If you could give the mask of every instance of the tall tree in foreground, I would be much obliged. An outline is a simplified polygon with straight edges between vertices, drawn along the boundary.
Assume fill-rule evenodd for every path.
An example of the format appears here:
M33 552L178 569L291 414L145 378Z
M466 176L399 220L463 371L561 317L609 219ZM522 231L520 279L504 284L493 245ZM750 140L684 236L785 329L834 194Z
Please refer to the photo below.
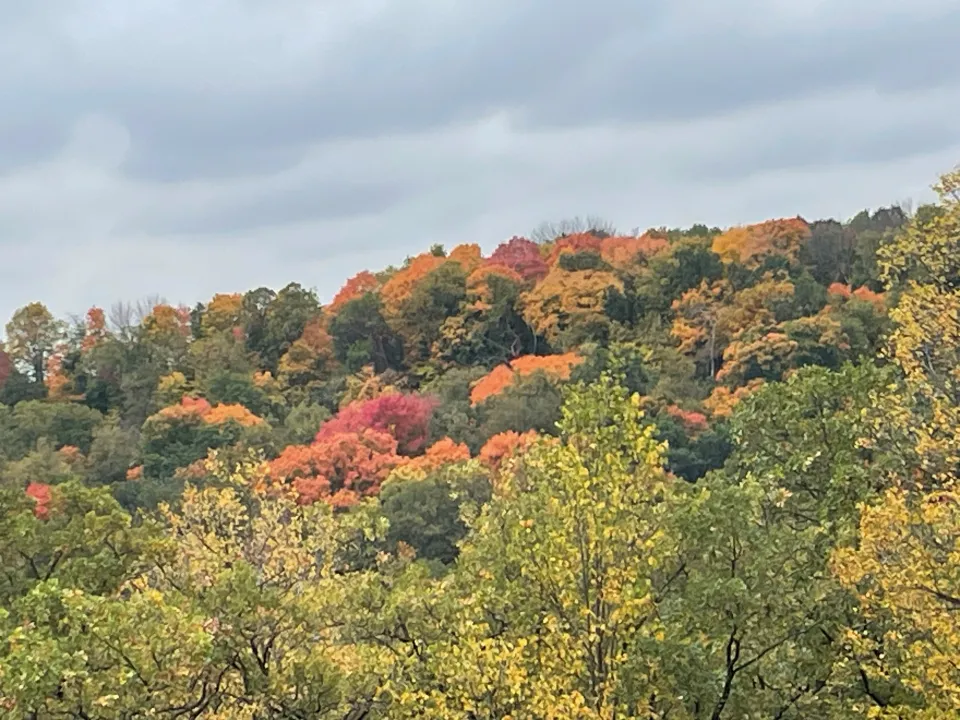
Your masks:
M650 427L643 428L638 396L631 397L611 376L604 375L597 384L571 390L564 408L559 442L547 441L530 448L489 505L482 510L462 548L458 575L450 590L459 598L445 636L430 646L413 687L397 694L395 711L399 717L462 718L587 718L634 717L643 701L624 673L629 661L628 645L640 636L657 634L653 577L669 548L662 536L662 514L670 486L662 467L662 453Z
M960 544L960 396L960 170L945 175L936 187L941 202L934 212L917 215L907 230L881 253L888 281L901 290L899 303L893 311L892 355L905 377L908 401L889 405L888 420L900 424L912 437L920 462L916 472L899 476L897 484L862 512L859 542L837 552L834 564L838 576L859 599L862 615L871 622L871 631L850 632L851 646L866 662L865 672L877 686L890 688L876 717L934 719L956 717L960 709Z

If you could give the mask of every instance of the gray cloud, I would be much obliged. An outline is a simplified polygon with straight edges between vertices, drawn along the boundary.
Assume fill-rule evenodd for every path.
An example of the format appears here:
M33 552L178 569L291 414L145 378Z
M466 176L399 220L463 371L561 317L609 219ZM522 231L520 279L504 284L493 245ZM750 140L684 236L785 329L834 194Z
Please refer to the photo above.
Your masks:
M41 3L0 2L0 248L0 315L31 299L46 299L61 312L155 291L190 303L218 292L298 280L330 297L345 277L363 267L380 267L437 242L478 241L486 247L548 219L587 213L604 214L624 227L705 222L724 225L776 215L842 215L916 194L960 158L960 130L952 121L960 111L960 0L876 0L865 15L860 0L738 0L710 5L697 0L491 0L487 2L282 0L271 2L57 0Z

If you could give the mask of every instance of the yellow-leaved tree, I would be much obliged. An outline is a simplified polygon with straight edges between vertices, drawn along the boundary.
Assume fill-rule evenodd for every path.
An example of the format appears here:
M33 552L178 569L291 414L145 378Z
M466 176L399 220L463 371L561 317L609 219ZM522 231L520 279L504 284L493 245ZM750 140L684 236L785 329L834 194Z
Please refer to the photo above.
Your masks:
M646 717L644 688L623 674L632 657L628 649L643 635L658 633L651 577L670 551L660 526L671 484L662 467L662 449L651 426L643 427L639 396L631 396L612 376L604 375L597 384L570 389L563 411L560 441L535 443L499 485L494 499L471 522L471 533L462 545L457 574L444 585L450 603L442 631L424 646L423 661L417 665L415 681L396 689L393 713L402 718L579 718Z
M264 463L253 459L230 472L213 459L211 469L221 487L186 488L179 510L162 507L167 530L145 551L138 572L112 593L96 594L52 581L38 583L22 601L24 622L7 636L0 680L0 713L3 717L78 718L192 717L213 720L251 720L263 718L364 718L376 708L386 649L346 640L348 599L360 593L373 574L369 571L352 571L347 539L374 528L335 518L326 504L300 505L291 493L269 484Z
M960 462L960 170L944 175L936 187L941 202L916 216L906 230L880 252L887 280L900 297L890 316L894 323L890 354L903 373L905 390L886 410L885 421L899 424L910 436L920 465L912 475L895 478L893 486L876 502L862 509L858 545L838 550L833 561L837 575L857 597L867 625L858 632L850 632L851 644L878 687L885 689L872 713L874 717L907 718L952 718L960 715L960 500L957 469Z

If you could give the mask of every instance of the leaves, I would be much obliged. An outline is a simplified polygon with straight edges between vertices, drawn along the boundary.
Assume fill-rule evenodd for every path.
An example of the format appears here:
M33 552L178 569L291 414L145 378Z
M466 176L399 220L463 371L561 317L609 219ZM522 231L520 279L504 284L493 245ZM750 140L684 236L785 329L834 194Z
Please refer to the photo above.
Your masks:
M569 380L574 367L582 363L584 359L574 352L560 355L552 355L538 356L528 355L515 358L507 365L499 365L473 385L470 395L471 403L475 405L482 403L489 398L502 392L513 384L516 379L539 372L558 380Z

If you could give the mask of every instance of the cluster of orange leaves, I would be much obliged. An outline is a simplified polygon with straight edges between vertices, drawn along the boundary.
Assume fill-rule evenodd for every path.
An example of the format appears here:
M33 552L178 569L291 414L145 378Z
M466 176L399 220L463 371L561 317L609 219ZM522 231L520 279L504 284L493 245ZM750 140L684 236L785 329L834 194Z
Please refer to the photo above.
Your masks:
M191 333L191 324L190 309L186 307L175 307L164 304L159 304L154 307L150 315L144 319L143 326L147 332L153 335L159 334L164 335L179 335L187 338Z
M641 236L613 236L600 238L590 233L579 233L559 238L547 247L547 261L549 265L554 266L561 255L569 253L591 252L600 255L604 261L615 267L624 268L633 264L639 259L648 259L658 252L668 247L669 243L666 238L655 236L648 233Z
M665 408L665 412L670 416L682 423L686 429L695 432L704 430L708 426L707 417L702 413L694 411L685 410L675 405L670 405Z
M405 301L409 298L425 277L448 262L455 262L461 265L464 271L468 274L481 265L483 261L480 247L476 244L458 245L445 257L426 252L414 257L406 267L399 270L384 284L381 290L381 297L387 315L397 315Z
M547 263L553 267L563 254L573 254L583 252L591 252L601 255L602 239L590 233L576 233L556 239L552 244L548 246Z
M439 257L427 252L419 255L412 259L406 267L399 270L385 283L381 290L381 296L385 310L388 315L396 315L404 303L426 276L441 266L448 260L444 257Z
M648 233L638 237L630 236L614 236L603 239L600 246L600 252L602 259L611 265L618 268L626 268L636 263L638 258L647 259L669 246L669 242L665 238L654 236Z
M504 265L496 264L485 264L473 270L467 279L467 293L473 300L472 309L482 311L489 309L493 298L489 285L490 277L497 277L503 278L520 286L524 285L524 280L518 272Z
M445 465L466 461L471 458L469 449L465 444L456 442L446 436L429 447L422 456L406 458L401 462L401 466L410 469L427 473L437 470Z
M48 395L52 398L62 398L65 394L70 382L62 367L63 357L63 348L58 348L55 352L48 356L46 363L46 372L44 378L44 383L48 390Z
M294 486L300 504L311 504L318 501L325 501L338 508L353 506L362 498L377 494L382 483L403 460L397 453L397 441L388 433L368 428L357 432L342 432L319 438L309 445L288 446L278 457L269 463L269 475L274 481Z
M533 429L521 434L514 431L509 431L497 434L488 439L479 452L478 457L482 463L493 470L499 469L504 462L524 451L536 442L539 436Z
M480 246L476 244L462 244L453 248L447 256L447 260L459 263L465 272L469 274L483 263L483 258Z
M885 310L886 299L884 294L875 292L863 285L855 290L851 290L850 286L839 282L835 282L828 287L827 291L829 295L833 295L845 299L856 299L873 304L877 309L881 311Z
M98 307L91 307L86 314L85 327L85 333L81 343L81 352L87 352L94 348L106 335L106 320L104 311Z
M745 380L743 376L747 367L758 366L768 374L777 369L787 369L792 356L799 344L780 331L772 331L755 337L747 336L742 339L734 339L723 352L724 363L716 376L716 381L741 386Z
M704 407L715 417L729 417L732 413L737 404L753 393L764 384L763 380L758 378L750 381L745 385L732 390L725 386L716 386L709 397L704 401Z
M521 297L522 314L527 323L537 332L552 342L556 341L561 333L571 322L597 320L605 317L605 302L608 292L612 289L623 291L623 283L615 273L604 270L567 271L556 265L540 283Z
M82 462L84 458L82 453L78 447L71 445L64 445L57 451L64 461L69 465L73 465Z
M791 218L765 221L757 224L731 228L714 239L712 247L715 252L727 261L738 261L749 266L757 266L767 255L776 254L796 259L800 249L810 237L810 229L808 224L800 218Z
M52 494L51 487L47 484L35 482L30 482L25 491L28 496L35 501L34 514L37 518L46 519L49 517L52 500Z
M516 379L540 371L557 380L569 380L574 367L582 363L584 359L574 351L564 354L543 356L529 355L516 358L508 364L499 365L473 385L470 396L472 405L476 405L495 395L499 394L512 385Z
M325 327L325 322L320 318L316 318L307 323L300 338L295 341L281 358L278 367L279 375L289 377L305 374L309 375L330 366L335 360L333 341Z
M220 404L213 406L205 399L184 396L179 404L163 408L158 414L166 419L176 420L192 418L199 418L209 424L220 424L230 421L234 421L245 427L250 427L263 423L263 419L257 416L241 404Z
M328 311L335 312L351 301L359 298L368 293L377 291L380 287L380 283L374 274L368 271L361 271L349 279L334 297L327 307Z

